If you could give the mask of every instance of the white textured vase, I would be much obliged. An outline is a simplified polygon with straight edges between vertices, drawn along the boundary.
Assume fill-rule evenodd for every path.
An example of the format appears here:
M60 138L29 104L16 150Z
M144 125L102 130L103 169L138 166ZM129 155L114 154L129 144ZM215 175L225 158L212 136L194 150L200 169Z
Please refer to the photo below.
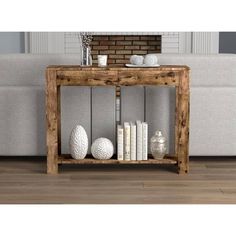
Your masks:
M76 125L78 126L74 127L71 133L70 138L69 144L71 156L75 159L84 159L87 153L88 149L88 138L85 129L80 125Z
M97 159L103 160L104 159L109 159L113 156L114 150L113 144L112 143L109 139L105 138L97 138L93 143L91 148L91 152L94 158Z
M144 57L143 56L133 55L130 57L130 63L134 65L142 65L144 60Z
M144 64L148 66L152 66L157 64L158 63L158 59L157 56L148 54L144 57Z

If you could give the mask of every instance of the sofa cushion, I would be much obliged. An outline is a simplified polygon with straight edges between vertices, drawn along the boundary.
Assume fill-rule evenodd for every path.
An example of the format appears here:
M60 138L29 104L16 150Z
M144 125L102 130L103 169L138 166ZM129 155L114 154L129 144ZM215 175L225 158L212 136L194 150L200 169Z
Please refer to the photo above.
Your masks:
M80 58L78 54L49 54L45 55L39 54L2 54L0 57L0 86L9 85L23 86L40 85L45 85L45 70L48 65L59 64L72 64L70 65L80 64ZM159 58L159 62L161 65L176 64L188 65L191 69L191 86L236 86L236 55L232 54L201 55L194 54L157 54Z
M159 64L164 65L186 65L190 67L191 71L191 87L206 86L236 86L236 55L232 54L215 54L211 55L185 54L156 54L159 59Z
M220 88L218 87L205 88L201 87L197 87L191 89L190 110L190 155L206 155L211 156L216 155L220 156L229 155L235 155L236 153L236 107L235 103L236 99L236 95L235 88L225 87Z
M46 155L46 131L45 126L46 122L45 115L45 92L43 86L27 86L29 87L21 86L18 87L14 86L0 86L0 128L1 132L0 137L0 155Z
M80 64L80 58L78 54L71 55L59 54L49 54L45 55L33 54L2 54L0 57L0 86L5 86L9 85L20 86L45 85L45 70L48 65L58 65L69 64L71 65Z

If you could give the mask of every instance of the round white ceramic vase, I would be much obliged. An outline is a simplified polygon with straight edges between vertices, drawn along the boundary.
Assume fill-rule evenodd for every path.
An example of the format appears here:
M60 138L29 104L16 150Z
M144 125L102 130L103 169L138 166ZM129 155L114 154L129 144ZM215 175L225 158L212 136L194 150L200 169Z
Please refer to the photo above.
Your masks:
M130 63L134 65L142 65L144 60L144 57L142 56L136 55L132 55L130 58Z
M157 56L149 54L147 54L144 58L144 64L148 66L152 66L157 64L158 63L158 59Z
M74 127L71 133L70 138L69 144L71 156L75 159L84 159L86 156L88 149L88 138L85 129L80 125L78 125Z
M112 143L109 139L105 138L97 138L93 143L91 147L91 152L93 156L95 159L104 160L110 159L113 155L114 151L114 148Z

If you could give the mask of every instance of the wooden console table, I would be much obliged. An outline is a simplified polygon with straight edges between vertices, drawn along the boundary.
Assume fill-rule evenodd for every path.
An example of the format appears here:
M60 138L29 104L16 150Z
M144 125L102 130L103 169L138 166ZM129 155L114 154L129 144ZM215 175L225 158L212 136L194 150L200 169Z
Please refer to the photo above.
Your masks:
M58 173L58 164L174 164L178 166L178 173L187 173L189 170L189 159L188 155L189 145L189 70L188 66L175 66L163 66L156 68L139 68L109 67L104 68L92 67L68 66L48 66L46 73L46 107L47 129L47 173L52 174ZM117 159L103 160L95 160L88 155L84 160L77 160L73 159L68 155L65 156L61 155L61 146L60 101L60 86L115 86L119 92L120 86L134 86L136 85L147 85L176 86L176 92L175 133L175 156L167 156L162 160L149 159L146 161L118 161Z

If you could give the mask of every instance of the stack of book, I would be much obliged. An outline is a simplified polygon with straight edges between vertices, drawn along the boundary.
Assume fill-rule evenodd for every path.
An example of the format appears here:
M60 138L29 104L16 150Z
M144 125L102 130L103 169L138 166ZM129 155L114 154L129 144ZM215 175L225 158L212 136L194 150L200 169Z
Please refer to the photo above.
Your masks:
M117 159L120 160L134 161L137 160L148 160L148 125L146 122L142 122L138 120L136 123L130 122L124 122L124 125L118 125L117 128Z

